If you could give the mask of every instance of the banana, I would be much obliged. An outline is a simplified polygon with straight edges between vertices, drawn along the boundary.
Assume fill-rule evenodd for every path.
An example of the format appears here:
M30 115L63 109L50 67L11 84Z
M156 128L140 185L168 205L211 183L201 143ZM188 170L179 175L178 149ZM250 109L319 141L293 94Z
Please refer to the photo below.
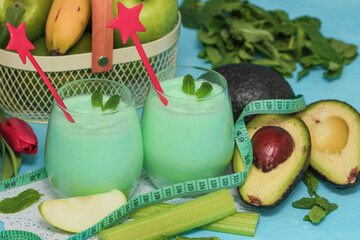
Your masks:
M50 55L61 55L65 54L68 49L75 45L82 35L88 23L91 13L91 0L54 0L51 7L47 20L45 32L46 41L46 45Z

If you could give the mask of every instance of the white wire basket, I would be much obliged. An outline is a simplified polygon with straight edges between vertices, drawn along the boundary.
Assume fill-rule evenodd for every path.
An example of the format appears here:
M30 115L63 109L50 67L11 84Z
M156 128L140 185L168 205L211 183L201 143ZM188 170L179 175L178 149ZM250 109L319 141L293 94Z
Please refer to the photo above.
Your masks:
M123 84L131 90L134 96L137 108L143 106L147 91L150 83L150 79L137 51L134 45L133 47L113 49L113 65L110 71L96 73L91 71L91 63L92 65L91 53L59 56L35 56L36 60L51 82L56 89L67 83L77 79L97 78L114 80ZM53 97L43 81L29 60L24 65L21 61L17 53L6 51L0 49L0 109L7 114L30 122L39 123L47 123L50 114ZM179 36L181 19L179 14L178 22L176 26L172 31L162 38L155 41L143 44L144 50L153 68L155 73L163 69L171 66L175 66L177 53L177 43Z

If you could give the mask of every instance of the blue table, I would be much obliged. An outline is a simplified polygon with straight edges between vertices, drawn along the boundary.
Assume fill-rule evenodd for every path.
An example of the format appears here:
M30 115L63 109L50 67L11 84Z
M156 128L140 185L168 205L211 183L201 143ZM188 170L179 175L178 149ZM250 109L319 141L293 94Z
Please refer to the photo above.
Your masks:
M336 190L330 187L321 180L317 193L338 204L339 208L330 214L319 224L315 225L301 220L307 214L306 210L295 209L290 206L292 202L308 195L305 185L301 183L296 187L291 195L278 208L271 210L262 210L259 224L254 239L278 240L283 239L357 239L360 232L358 225L360 221L360 192L359 187L347 190ZM322 21L321 30L324 36L331 37L360 46L360 32L359 28L360 18L360 1L352 0L337 1L333 0L307 0L297 1L275 0L258 0L251 2L267 10L281 9L287 11L291 19L297 17L305 15L317 17ZM347 102L360 111L360 82L360 58L357 58L353 63L345 67L340 78L330 81L323 78L321 70L313 71L298 83L296 77L287 79L296 94L303 94L307 103L325 99L337 99ZM178 47L177 65L194 65L211 68L210 64L197 57L198 52L203 48L197 38L195 30L182 27ZM35 156L24 155L20 174L37 169L44 166L44 145L47 125L31 124L35 131L39 141L39 150ZM223 240L250 239L248 237L204 231L194 230L184 234L185 236L192 237L216 236ZM299 65L294 75L301 69ZM0 231L4 228L0 225Z

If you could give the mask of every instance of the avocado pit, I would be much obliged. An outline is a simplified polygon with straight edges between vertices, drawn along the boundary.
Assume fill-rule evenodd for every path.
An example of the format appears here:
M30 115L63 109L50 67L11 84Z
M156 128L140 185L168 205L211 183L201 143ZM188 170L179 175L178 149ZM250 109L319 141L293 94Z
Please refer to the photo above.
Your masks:
M295 145L294 141L291 135L284 129L280 127L276 126L265 126L256 131L251 140L253 149L253 162L256 167L264 172L268 172L274 169L279 165L287 160L292 153L294 149Z

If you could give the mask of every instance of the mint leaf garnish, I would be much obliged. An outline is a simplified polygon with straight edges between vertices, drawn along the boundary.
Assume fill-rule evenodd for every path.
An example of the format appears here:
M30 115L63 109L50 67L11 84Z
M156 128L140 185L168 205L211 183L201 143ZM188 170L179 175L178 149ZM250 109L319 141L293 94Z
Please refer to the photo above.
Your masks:
M193 77L189 74L187 74L183 79L182 91L187 94L191 95L195 95L195 81Z
M103 95L101 91L100 90L96 90L95 93L94 91L91 97L92 106L95 107L99 107L103 108L103 103L102 105L103 99Z
M200 87L196 92L197 99L199 99L203 98L211 92L213 88L211 84L208 82L203 82Z
M92 95L91 98L92 106L95 107L99 107L104 111L108 109L113 110L115 110L118 105L120 102L120 96L116 94L111 96L110 97L105 104L104 106L103 103L103 95L101 91L100 90L96 90Z
M103 111L107 109L115 110L118 105L120 102L120 96L118 95L112 95L107 101L104 106Z

